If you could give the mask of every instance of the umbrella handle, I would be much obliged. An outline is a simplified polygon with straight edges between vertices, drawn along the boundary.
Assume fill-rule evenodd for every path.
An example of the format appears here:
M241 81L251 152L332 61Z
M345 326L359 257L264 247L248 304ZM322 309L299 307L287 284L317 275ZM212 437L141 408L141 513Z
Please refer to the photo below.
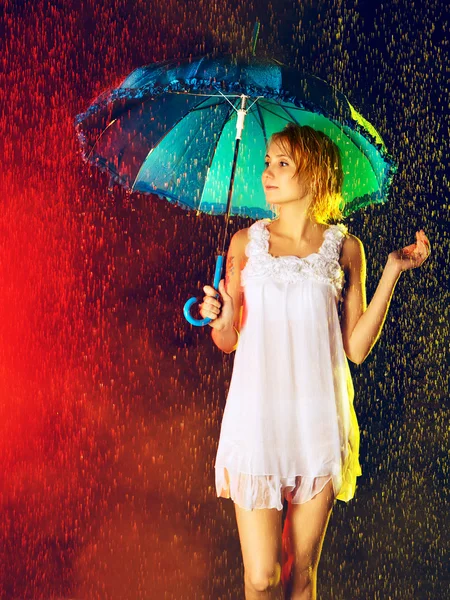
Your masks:
M190 310L191 306L197 302L198 298L192 296L185 304L183 310L184 315L187 321L191 324L195 326L204 326L209 323L212 319L207 317L203 319L196 319L190 315ZM221 276L224 257L219 253L216 259L216 265L213 286L217 291L219 285ZM216 294L216 298L219 296Z

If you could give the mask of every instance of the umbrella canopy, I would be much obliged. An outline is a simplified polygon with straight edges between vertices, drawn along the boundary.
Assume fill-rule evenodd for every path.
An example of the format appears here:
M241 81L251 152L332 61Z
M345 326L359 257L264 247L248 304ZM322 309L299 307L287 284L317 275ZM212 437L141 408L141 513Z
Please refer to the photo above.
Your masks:
M267 57L233 58L230 54L215 59L204 57L192 59L164 61L135 69L117 88L106 92L96 99L86 112L78 115L75 120L78 136L83 149L83 158L110 173L111 181L123 185L127 190L159 195L186 208L217 215L226 213L257 218L271 218L275 216L266 201L261 181L266 144L271 134L281 130L289 122L310 126L327 134L340 147L344 172L343 197L345 205L341 207L345 216L365 205L386 202L389 185L396 168L378 132L352 106L345 95L318 77L297 71ZM245 118L239 153L235 156L236 125L243 97L246 97ZM227 212L227 197L235 160L231 206Z
M346 96L316 76L298 72L274 59L253 56L248 57L227 55L214 59L207 57L162 62L136 69L118 87L101 95L86 112L77 116L75 121L84 159L109 172L111 182L117 182L129 190L159 195L185 208L225 216L225 228L217 255L213 286L217 291L223 266L229 214L270 219L275 215L266 201L261 180L268 138L291 121L326 133L340 148L344 174L342 211L344 216L368 204L386 201L389 184L396 167L387 153L381 136L350 104ZM196 319L189 312L197 297L187 300L183 310L186 318L192 325L203 326L210 322L210 318ZM254 52L258 29L256 24L252 43Z

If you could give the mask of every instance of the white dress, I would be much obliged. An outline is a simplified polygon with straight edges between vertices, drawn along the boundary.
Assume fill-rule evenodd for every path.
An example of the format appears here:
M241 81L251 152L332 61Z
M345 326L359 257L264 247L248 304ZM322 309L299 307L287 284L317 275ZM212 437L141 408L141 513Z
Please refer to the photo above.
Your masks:
M329 226L324 234L322 245L318 252L302 258L292 256L274 257L269 254L269 218L254 222L248 231L249 241L245 250L248 261L241 273L247 316L241 327L238 346L235 352L233 371L223 416L215 464L215 480L217 497L230 498L244 509L271 508L282 510L284 497L295 503L305 503L323 489L331 478L336 499L347 501L354 496L357 476L362 475L359 460L359 428L353 405L354 389L342 339L337 307L344 283L344 274L339 263L342 241L347 233L347 227L341 223Z

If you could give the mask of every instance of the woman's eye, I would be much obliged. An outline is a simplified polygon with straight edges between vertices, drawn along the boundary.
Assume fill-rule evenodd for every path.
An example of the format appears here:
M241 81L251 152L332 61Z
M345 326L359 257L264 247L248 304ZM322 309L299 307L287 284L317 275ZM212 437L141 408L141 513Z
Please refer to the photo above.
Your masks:
M284 165L288 166L288 163L283 161L280 161L279 163L280 165ZM265 161L264 164L265 167L269 166L269 162L267 161Z

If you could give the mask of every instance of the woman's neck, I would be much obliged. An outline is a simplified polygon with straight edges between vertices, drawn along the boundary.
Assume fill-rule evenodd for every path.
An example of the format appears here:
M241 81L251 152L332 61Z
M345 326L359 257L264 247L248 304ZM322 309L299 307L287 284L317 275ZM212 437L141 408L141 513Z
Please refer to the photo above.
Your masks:
M317 235L318 230L321 232L326 224L323 224L312 220L306 216L306 210L294 204L287 204L280 207L280 212L278 217L272 220L270 226L270 230L283 237L290 240L295 243L299 243L303 240L313 238Z

